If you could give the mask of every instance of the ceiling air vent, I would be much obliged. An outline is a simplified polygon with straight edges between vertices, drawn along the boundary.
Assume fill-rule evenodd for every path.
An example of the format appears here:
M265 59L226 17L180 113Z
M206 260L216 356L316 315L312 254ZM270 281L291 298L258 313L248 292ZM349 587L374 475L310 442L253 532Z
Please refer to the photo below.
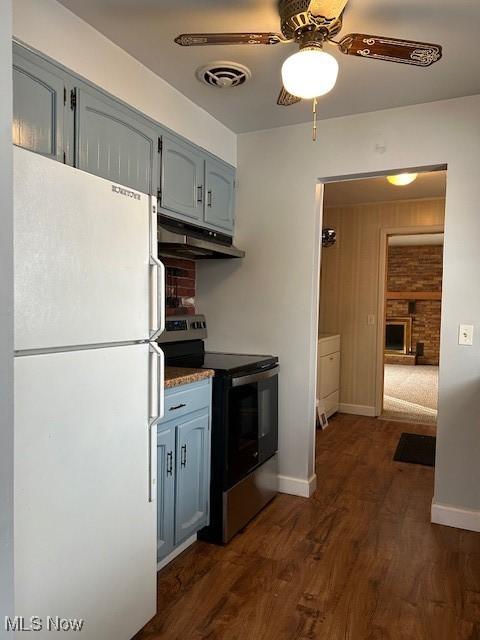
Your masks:
M223 89L243 85L251 78L251 73L249 69L243 65L233 62L219 61L221 62L212 62L197 69L196 74L199 81L209 86Z

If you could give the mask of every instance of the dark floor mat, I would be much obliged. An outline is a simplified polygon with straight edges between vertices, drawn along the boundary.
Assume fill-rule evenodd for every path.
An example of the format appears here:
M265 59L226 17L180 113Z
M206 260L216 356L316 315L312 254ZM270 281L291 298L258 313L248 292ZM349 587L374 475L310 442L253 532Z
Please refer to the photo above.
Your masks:
M432 436L407 433L402 433L396 450L394 456L394 461L418 464L429 466L435 466L435 456L436 438Z

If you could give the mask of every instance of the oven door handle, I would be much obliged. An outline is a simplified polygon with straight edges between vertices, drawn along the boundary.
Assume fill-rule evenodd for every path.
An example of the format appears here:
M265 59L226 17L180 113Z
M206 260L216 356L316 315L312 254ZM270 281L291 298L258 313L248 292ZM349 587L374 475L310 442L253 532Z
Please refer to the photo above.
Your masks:
M278 375L279 367L275 366L273 368L253 374L245 376L240 376L232 379L232 386L235 387L249 384L261 381Z

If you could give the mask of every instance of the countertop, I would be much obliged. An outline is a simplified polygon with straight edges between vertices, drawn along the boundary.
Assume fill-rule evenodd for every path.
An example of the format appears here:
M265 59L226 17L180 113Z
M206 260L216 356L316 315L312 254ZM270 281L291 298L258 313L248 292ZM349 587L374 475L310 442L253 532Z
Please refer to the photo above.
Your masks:
M203 369L167 366L165 369L165 375L164 388L166 389L182 385L194 383L204 379L214 377L214 371L210 369Z

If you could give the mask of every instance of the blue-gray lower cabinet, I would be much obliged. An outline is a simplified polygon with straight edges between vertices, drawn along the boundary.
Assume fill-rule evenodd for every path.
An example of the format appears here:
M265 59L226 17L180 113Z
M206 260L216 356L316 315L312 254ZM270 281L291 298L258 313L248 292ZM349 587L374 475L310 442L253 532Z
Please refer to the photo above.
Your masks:
M157 425L157 560L160 561L209 522L210 449L211 399L211 380L207 379L194 383L180 386L165 390L165 416Z
M177 427L176 437L177 447L177 464L175 510L175 545L181 543L207 524L209 488L209 470L208 466L209 458L209 416L206 412L183 423Z
M175 455L175 427L172 426L161 431L157 436L157 557L162 558L169 554L173 549L175 545L174 532L175 534L174 520L171 515L174 511L175 489L175 468L176 464Z

